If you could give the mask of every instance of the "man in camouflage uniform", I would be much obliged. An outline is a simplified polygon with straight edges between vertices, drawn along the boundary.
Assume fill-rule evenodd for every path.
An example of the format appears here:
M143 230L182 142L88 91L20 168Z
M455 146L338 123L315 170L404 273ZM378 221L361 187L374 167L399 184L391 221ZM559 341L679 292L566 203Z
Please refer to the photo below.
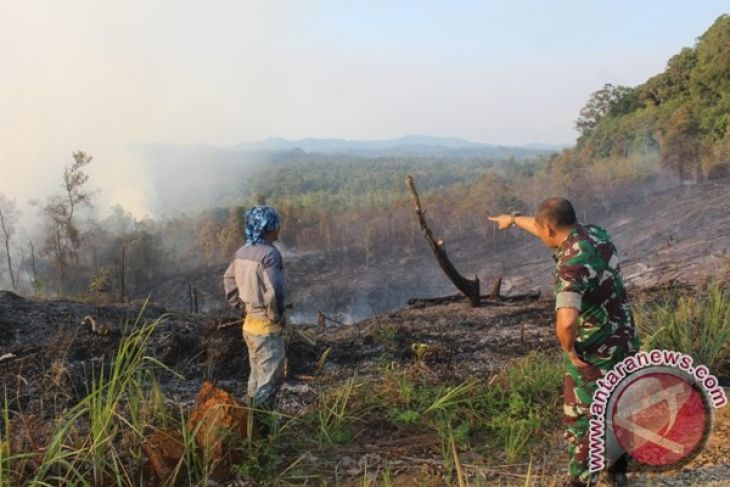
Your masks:
M638 352L639 342L623 283L616 249L607 231L596 225L578 224L571 202L561 198L550 198L542 203L534 217L522 216L518 213L488 218L498 223L500 229L516 226L538 237L549 247L555 249L556 332L563 352L566 369L564 416L570 461L568 469L570 480L568 485L577 486L595 485L597 475L588 471L589 410L596 387L596 381L627 356ZM625 475L627 458L624 453L608 470L608 481L619 486L629 485Z

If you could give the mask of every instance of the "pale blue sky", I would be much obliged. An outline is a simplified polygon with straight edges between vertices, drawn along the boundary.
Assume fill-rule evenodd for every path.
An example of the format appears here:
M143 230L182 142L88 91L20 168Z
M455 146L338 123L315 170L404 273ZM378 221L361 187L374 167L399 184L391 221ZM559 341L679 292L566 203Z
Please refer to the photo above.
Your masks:
M390 138L408 134L454 136L494 144L571 143L575 137L573 122L590 93L606 82L634 85L663 69L669 57L694 41L728 6L720 1L515 1L511 2L427 1L199 1L161 0L107 2L72 0L61 2L0 0L0 146L4 177L0 189L20 199L52 186L75 148L87 149L99 161L93 175L109 198L134 206L142 191L119 183L135 175L136 165L122 147L143 142L230 144L273 136L288 137Z

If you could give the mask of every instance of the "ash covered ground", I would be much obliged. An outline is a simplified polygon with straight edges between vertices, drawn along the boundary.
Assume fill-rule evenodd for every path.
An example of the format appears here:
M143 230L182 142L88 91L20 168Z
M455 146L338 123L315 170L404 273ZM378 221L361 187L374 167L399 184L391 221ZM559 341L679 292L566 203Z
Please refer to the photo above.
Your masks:
M286 263L295 324L287 329L288 375L281 392L281 408L286 414L301 415L316 403L319 392L356 374L365 379L381 374L384 361L403 367L414 365L418 347L425 351L423 373L443 383L459 383L469 378L487 382L509 361L535 350L558 351L553 328L553 304L550 288L550 251L527 237L506 232L498 249L450 247L450 255L458 268L476 270L487 288L498 275L506 281L503 290L506 295L537 289L543 292L540 299L492 302L471 309L465 301L407 308L407 298L451 294L455 291L428 253L396 263L382 262L368 269L355 269L315 254L291 256ZM0 291L0 380L7 393L10 410L24 416L25 432L15 440L25 447L41 444L51 418L88 393L88 385L110 361L122 337L139 321L151 321L165 315L148 346L148 353L181 375L160 370L160 380L168 402L191 408L202 381L209 380L243 398L249 368L240 328L240 318L222 306L221 268L202 269L191 279L199 290L199 313L187 313L187 277L172 280L154 291L150 303L102 304L59 299L39 300ZM666 287L681 287L687 294L711 278L727 279L730 268L730 181L724 180L627 200L608 212L595 209L585 219L609 228L621 252L624 271L632 300L650 299ZM714 433L704 453L682 470L659 476L640 474L637 485L729 485L730 471L730 419L726 408L718 413ZM419 456L425 461L436 446L424 444L415 435L369 439L342 450L341 460L356 472L364 457L375 463ZM543 462L545 471L556 470L566 462L560 441L561 448ZM316 316L321 311L338 321L357 321L354 325L341 326L327 319L317 325ZM716 371L727 384L730 363ZM497 477L508 484L509 477Z
M703 283L707 277L730 270L730 178L660 191L645 189L628 190L609 205L597 205L578 209L580 221L601 225L610 232L619 251L626 283L631 287L642 288L675 280L695 285ZM289 317L296 323L315 323L318 312L340 316L342 321L350 323L404 307L409 298L453 294L455 290L438 266L424 240L422 253L378 260L366 267L334 254L284 252L288 293L287 301L293 304ZM467 241L455 241L439 232L439 221L430 221L435 237L444 239L449 255L456 266L467 277L478 275L487 293L496 278L502 277L504 294L541 290L547 296L551 291L551 251L535 239L515 229L497 233L484 214L484 226L494 233L490 245ZM220 312L225 309L221 279L228 262L222 262L217 266L202 268L188 276L179 276L151 289L151 298L171 310L185 311L190 309L188 281L198 290L199 311L204 312Z
M290 327L287 331L288 353L288 374L280 394L281 408L286 415L300 416L316 405L319 393L356 375L362 380L376 380L385 365L392 367L420 367L418 374L427 374L438 383L457 384L471 378L488 383L507 362L535 350L558 351L553 329L553 303L550 297L513 302L490 302L473 309L465 301L408 308L382 314L351 326L313 325ZM161 306L139 303L99 306L82 302L29 300L4 291L0 296L0 344L4 358L0 362L0 380L8 392L11 410L23 415L27 432L16 440L26 447L42 443L52 417L85 395L92 378L110 360L123 334L128 333L140 314L145 322L167 314ZM239 322L228 315L215 316L171 313L162 321L149 344L147 352L183 376L160 371L162 388L170 406L192 408L196 393L205 379L243 398L248 368ZM412 471L438 461L440 446L421 433L411 431L381 432L374 427L358 441L339 449L331 467L350 472L341 479L343 485L359 485L364 463L371 468L386 464L401 468L399 477L407 485ZM669 474L640 474L638 485L721 485L730 470L730 419L724 410L716 419L715 432L706 450L688 468ZM542 461L542 475L557 474L566 461L562 447ZM510 471L496 472L491 480L509 486ZM662 290L650 289L634 293L636 298L650 299ZM730 364L720 371L725 382L730 375ZM87 316L95 318L95 330L90 325ZM417 347L425 351L417 361ZM328 351L323 367L319 359ZM693 292L688 286L682 291Z

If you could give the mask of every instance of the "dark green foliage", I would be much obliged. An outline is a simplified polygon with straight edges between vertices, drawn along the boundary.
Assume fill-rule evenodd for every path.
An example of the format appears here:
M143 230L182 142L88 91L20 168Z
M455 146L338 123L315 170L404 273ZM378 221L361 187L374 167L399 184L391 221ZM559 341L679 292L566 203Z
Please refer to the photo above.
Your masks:
M608 85L592 94L575 125L581 133L577 148L573 152L585 161L594 162L607 158L624 157L656 149L661 151L661 162L683 179L687 176L694 176L699 179L722 172L717 168L730 166L730 162L721 148L730 118L730 17L723 15L698 39L694 48L685 48L669 60L665 71L634 88Z
M382 158L374 159L326 156L302 156L301 159L290 161L277 167L254 172L246 184L250 184L251 200L254 194L266 195L268 201L287 201L290 205L315 206L324 209L338 209L368 207L384 207L407 195L403 181L410 173L419 183L419 187L425 190L448 187L456 183L468 181L485 173L487 169L498 163L489 160L475 159L464 159Z

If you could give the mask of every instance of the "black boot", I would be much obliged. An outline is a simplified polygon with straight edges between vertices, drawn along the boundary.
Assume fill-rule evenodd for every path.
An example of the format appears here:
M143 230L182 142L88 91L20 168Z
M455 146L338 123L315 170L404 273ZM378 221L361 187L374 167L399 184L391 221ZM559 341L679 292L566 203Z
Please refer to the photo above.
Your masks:
M629 485L626 474L628 465L628 454L625 453L615 461L607 470L607 479L610 484L616 487L628 487Z

